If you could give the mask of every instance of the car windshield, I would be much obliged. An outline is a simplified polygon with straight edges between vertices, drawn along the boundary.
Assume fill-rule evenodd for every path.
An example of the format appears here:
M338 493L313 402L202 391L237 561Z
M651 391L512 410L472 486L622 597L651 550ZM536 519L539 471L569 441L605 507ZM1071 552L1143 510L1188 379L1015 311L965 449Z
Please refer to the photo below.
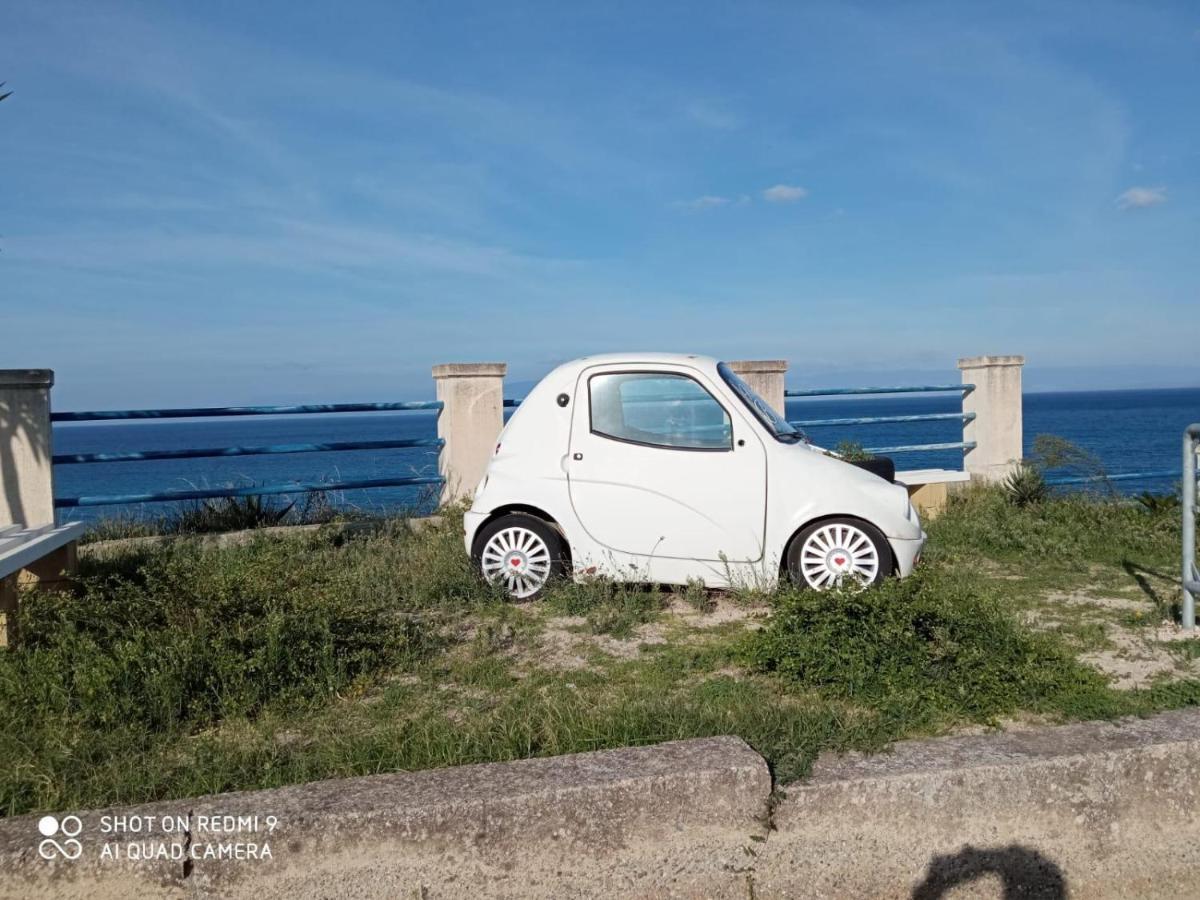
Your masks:
M776 439L787 443L808 442L807 434L788 422L763 399L725 363L721 361L718 365L718 372L738 397L770 432Z

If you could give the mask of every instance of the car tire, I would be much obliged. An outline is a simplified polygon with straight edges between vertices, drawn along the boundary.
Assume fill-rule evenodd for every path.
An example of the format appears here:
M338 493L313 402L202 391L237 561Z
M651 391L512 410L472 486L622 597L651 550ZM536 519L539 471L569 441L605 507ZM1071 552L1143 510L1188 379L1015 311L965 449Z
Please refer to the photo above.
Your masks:
M558 529L539 517L525 513L508 513L485 524L474 541L472 557L477 570L485 580L499 584L514 600L530 600L539 597L553 580L566 574L567 544Z
M837 517L819 521L805 527L792 541L787 556L788 573L795 585L816 590L825 590L852 578L865 586L879 583L894 571L894 560L889 542L876 527L860 519L849 517Z

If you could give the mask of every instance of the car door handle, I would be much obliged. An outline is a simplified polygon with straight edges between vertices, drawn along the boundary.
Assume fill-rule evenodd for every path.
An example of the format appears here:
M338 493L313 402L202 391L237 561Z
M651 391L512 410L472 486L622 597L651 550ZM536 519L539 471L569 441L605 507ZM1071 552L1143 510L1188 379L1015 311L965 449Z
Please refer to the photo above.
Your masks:
M572 456L573 460L578 461L583 460L583 454L579 452L575 452Z

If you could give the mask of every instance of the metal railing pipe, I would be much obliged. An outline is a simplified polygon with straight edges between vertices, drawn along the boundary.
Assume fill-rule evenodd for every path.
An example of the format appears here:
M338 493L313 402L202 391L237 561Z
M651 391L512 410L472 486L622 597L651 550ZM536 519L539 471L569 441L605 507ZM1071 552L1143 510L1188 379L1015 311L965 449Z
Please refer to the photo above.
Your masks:
M965 393L975 389L973 384L954 384L952 385L906 386L878 387L807 389L800 390L790 389L784 391L785 397L841 396L846 395L872 394L920 393L948 392L952 391Z
M1197 444L1200 440L1200 422L1186 428L1183 437L1182 532L1182 628L1191 633L1195 628L1195 595L1200 592L1200 575L1197 571L1195 561L1196 481L1197 471L1196 456Z
M51 459L57 465L203 458L346 451L384 450L419 447L441 447L445 442L438 438L405 439L311 443L295 443L257 446L239 446L212 448L147 450L100 453L56 454Z
M336 413L395 411L440 410L443 404L439 401L406 401L400 402L358 403L279 406L218 407L64 412L51 413L51 422L109 421L119 420L227 417L273 415L323 414Z
M1175 470L1157 470L1151 471L1085 476L1053 476L1046 478L1046 483L1053 486L1068 485L1075 485L1100 482L1121 481L1156 480L1179 477L1180 473Z
M872 447L864 448L868 453L901 453L940 450L969 450L975 447L975 442L964 441L966 442L952 442L906 445L883 447Z
M845 418L814 420L794 420L788 423L800 427L815 427L861 425L951 420L965 422L975 419L975 413L959 413L942 413Z
M299 482L207 489L172 490L160 492L119 495L99 495L55 498L54 504L56 508L68 508L209 499L266 495L294 494L387 487L443 484L444 480L441 476L410 476L406 477L357 479L323 482Z

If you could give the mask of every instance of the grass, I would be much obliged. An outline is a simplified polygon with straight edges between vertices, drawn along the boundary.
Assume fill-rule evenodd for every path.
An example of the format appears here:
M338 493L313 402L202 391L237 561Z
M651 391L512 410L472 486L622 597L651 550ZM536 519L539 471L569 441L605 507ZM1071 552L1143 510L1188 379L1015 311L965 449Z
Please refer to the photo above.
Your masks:
M559 584L537 603L510 604L475 576L462 549L458 521L416 531L398 519L353 536L325 530L220 549L187 539L84 559L81 584L74 594L26 593L20 614L21 644L0 657L0 811L7 814L92 807L360 774L555 754L717 734L739 734L766 756L782 782L802 774L823 749L878 749L893 740L1027 718L1052 721L1136 714L1200 702L1200 684L1187 672L1198 655L1189 643L1172 648L1182 673L1133 690L1117 690L1079 654L1107 649L1112 628L1141 628L1141 608L1101 618L1089 606L1048 602L1048 593L1102 589L1148 611L1148 624L1169 609L1169 588L1147 574L1174 570L1179 522L1144 506L1077 497L1050 498L1018 507L991 489L958 497L935 523L925 564L915 577L862 592L747 591L718 594L693 584L675 593L598 581Z

